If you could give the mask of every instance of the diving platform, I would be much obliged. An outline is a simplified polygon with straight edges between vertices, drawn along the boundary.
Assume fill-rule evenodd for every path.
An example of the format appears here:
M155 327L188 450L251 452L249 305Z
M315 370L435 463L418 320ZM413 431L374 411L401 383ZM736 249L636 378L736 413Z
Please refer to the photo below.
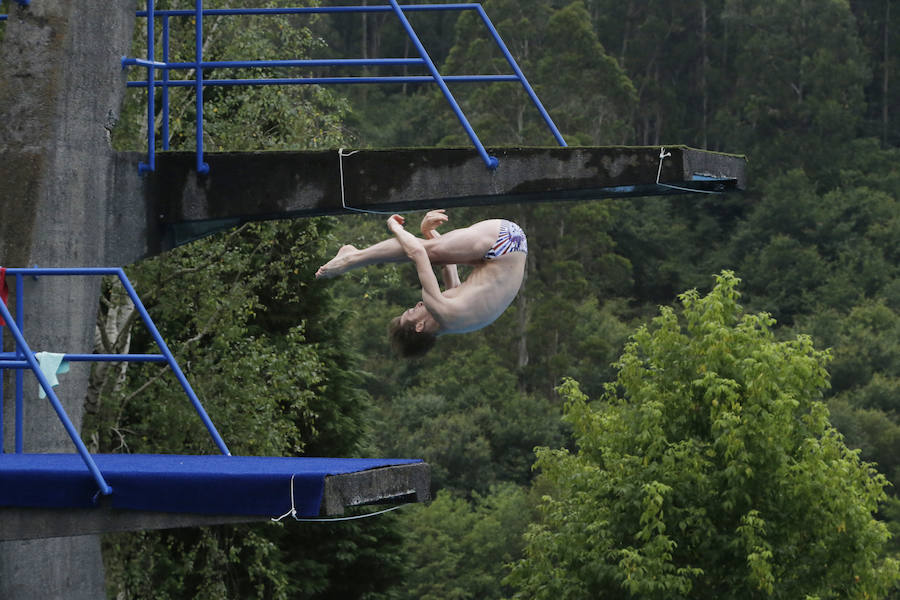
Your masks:
M124 531L269 521L280 517L311 518L342 516L346 508L387 503L424 502L430 500L430 477L428 464L416 459L344 459L301 457L273 457L100 454L92 455L113 491L107 495L98 494L96 485L78 454L9 454L0 454L0 541L72 536Z
M159 238L154 237L151 254L248 221L368 212L385 213L471 206L701 193L721 194L746 189L746 160L743 156L700 150L685 146L613 147L562 147L490 148L491 155L498 159L498 167L487 170L478 152L471 148L435 148L282 152L241 152L205 153L208 172L199 174L193 152L158 152L155 171L143 176L145 210L130 213L155 215ZM143 155L119 154L119 160L131 161L115 170L126 179L132 178Z
M373 504L423 502L430 499L430 468L420 459L390 458L329 458L232 455L122 268L0 268L0 541L85 535L106 532L205 525L341 515L345 508ZM221 455L137 454L91 454L54 389L57 374L68 373L67 362L151 362L168 364ZM33 352L24 336L25 278L94 277L117 277L155 343L159 353L90 354ZM72 453L33 453L24 451L24 376L29 373L36 378L41 391L57 415L76 451ZM14 371L15 395L15 452L4 452L4 370ZM9 294L7 275L15 280L15 317L6 305ZM3 330L7 328L15 341L14 352L3 352Z

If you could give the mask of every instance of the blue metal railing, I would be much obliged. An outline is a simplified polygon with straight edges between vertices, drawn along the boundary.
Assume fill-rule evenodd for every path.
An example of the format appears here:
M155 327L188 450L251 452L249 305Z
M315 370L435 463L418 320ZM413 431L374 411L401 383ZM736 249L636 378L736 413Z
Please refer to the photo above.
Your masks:
M147 10L137 12L137 16L147 18L147 59L122 57L122 67L139 66L147 69L147 79L143 81L129 81L127 86L152 90L161 88L162 112L161 137L164 151L169 148L169 89L175 87L191 87L195 89L196 113L196 169L199 174L208 173L209 169L203 158L203 88L209 86L237 86L402 83L436 83L482 159L490 170L497 167L498 160L489 155L448 87L447 83L470 82L520 82L559 145L565 147L565 141L481 5L476 3L401 5L395 0L389 0L390 5L314 7L227 9L204 9L202 0L195 0L195 9L155 10L155 0L147 0ZM394 13L419 54L419 58L344 59L222 61L203 61L202 41L204 16L319 14L330 13ZM425 11L457 11L475 10L514 73L509 75L442 76L406 17L406 13ZM375 65L392 66L421 66L429 72L428 76L371 76L247 79L205 79L203 70L257 67L338 67ZM195 60L191 62L169 62L170 22L171 17L193 17L195 21ZM139 164L140 172L154 171L155 167L155 93L148 93L148 160ZM162 61L156 61L155 19L162 19ZM171 80L170 71L195 69L195 80ZM161 80L156 77L156 70L161 71Z
M20 455L24 449L23 420L23 374L26 369L33 372L76 448L95 480L102 494L107 495L112 492L84 444L49 382L41 370L34 353L28 345L24 337L24 301L23 280L24 276L116 276L130 298L161 353L157 354L64 354L63 360L75 362L148 362L167 363L173 372L218 448L225 455L231 454L197 397L124 272L121 268L8 268L5 273L16 278L16 317L12 317L6 305L0 300L0 315L16 341L15 352L4 352L2 330L0 325L0 453L4 453L3 405L3 376L6 369L15 369L15 452Z

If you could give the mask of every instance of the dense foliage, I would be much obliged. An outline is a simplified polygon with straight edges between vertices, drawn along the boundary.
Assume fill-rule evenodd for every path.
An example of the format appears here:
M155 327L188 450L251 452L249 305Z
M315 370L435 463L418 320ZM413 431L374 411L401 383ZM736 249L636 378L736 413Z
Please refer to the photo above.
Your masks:
M777 342L771 328L776 323L768 314L745 315L738 303L737 278L725 271L705 298L694 291L681 295L681 314L668 307L633 335L616 365L617 375L593 406L572 379L562 384L566 420L572 423L578 451L539 449L537 463L550 490L541 500L542 520L528 530L526 554L510 575L522 598L638 597L643 598L755 598L763 594L780 598L881 598L900 575L897 561L880 555L889 532L873 515L885 498L886 479L845 446L840 435L828 422L828 412L821 400L828 383L828 353L816 350L808 336Z
M433 466L436 501L400 511L398 516L322 530L292 525L115 536L106 541L111 592L153 597L501 598L516 595L565 597L898 597L891 579L900 552L900 45L890 35L900 29L900 12L889 0L484 0L483 5L570 144L682 144L749 155L750 187L743 195L651 198L451 211L451 226L503 214L523 225L529 236L529 263L523 291L492 327L469 335L444 337L428 358L401 362L390 355L384 329L389 318L419 296L413 271L398 264L348 274L325 283L311 277L341 243L371 244L387 235L380 216L246 226L136 266L130 272L227 440L243 453L356 453L425 457ZM438 92L428 86L220 88L208 93L208 150L362 147L468 144L461 128ZM390 14L310 19L209 19L205 44L209 58L410 56L415 52ZM106 450L214 451L173 385L147 368L101 373L89 402L95 446ZM548 145L554 142L521 89L506 83L460 85L452 88L485 144ZM438 66L447 74L509 72L471 14L410 15ZM733 302L733 278L709 294L686 292L683 319L718 301L721 305L682 326L671 305L687 289L709 290L712 274L732 269L740 278L746 315ZM100 312L108 343L147 344L138 332L128 337L128 309L112 295ZM141 92L132 92L115 137L121 147L140 149L146 120L140 115ZM179 89L173 100L173 148L191 149L193 96ZM896 535L887 542L872 512ZM617 455L626 471L605 472ZM173 22L173 32L183 36L192 25ZM533 470L535 445L544 449ZM718 327L719 340L701 332ZM207 0L209 7L239 4Z

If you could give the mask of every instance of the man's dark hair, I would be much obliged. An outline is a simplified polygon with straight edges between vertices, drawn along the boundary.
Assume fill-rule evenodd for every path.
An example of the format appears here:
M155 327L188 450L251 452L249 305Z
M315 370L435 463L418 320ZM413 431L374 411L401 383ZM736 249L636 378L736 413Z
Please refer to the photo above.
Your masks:
M388 330L392 348L401 356L405 358L414 358L424 356L434 345L438 336L433 333L417 332L415 328L416 324L412 321L405 326L400 324L400 317L396 317L390 322Z

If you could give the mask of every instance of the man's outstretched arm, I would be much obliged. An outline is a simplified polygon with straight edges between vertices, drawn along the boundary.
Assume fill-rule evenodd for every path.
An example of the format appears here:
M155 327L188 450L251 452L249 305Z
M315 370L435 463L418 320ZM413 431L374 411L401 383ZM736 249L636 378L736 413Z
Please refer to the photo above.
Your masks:
M415 264L423 292L423 302L434 317L440 321L446 312L446 300L442 294L426 251L420 240L404 229L403 224L405 220L402 216L394 214L387 221L388 228L398 241L409 259Z

